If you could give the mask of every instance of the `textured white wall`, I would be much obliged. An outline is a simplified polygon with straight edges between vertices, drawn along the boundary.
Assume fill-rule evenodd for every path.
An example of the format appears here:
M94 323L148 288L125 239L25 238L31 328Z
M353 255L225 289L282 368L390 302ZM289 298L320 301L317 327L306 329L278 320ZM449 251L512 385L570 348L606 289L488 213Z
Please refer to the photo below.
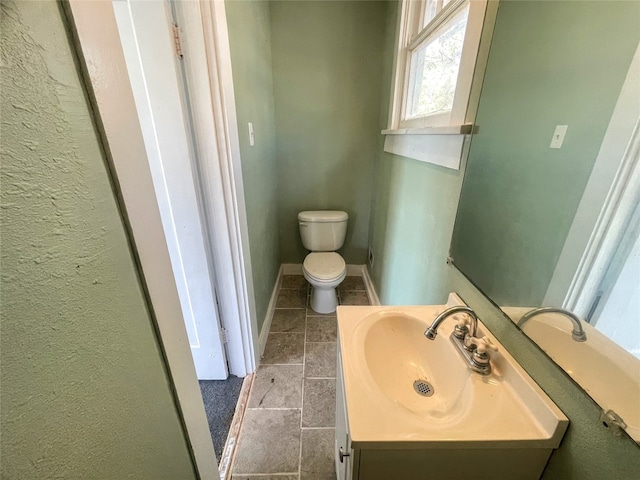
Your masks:
M1 421L1 477L9 479L59 478L78 479L194 479L192 464L157 341L143 295L94 126L76 68L59 8L55 1L39 2L2 2L2 52L2 140L1 201L2 228Z

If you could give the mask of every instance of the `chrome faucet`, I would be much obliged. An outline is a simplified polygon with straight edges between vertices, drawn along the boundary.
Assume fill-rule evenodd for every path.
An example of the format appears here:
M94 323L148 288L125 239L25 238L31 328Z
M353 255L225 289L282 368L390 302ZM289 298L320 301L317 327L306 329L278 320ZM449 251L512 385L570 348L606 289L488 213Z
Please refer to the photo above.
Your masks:
M455 306L447 309L438 315L424 333L428 340L435 340L437 334L437 330L445 319L457 313L466 313L470 319L468 326L464 322L458 322L450 337L452 342L465 360L471 370L484 375L488 375L491 371L490 358L486 350L497 351L497 347L492 343L488 337L476 338L478 317L473 310L466 306Z
M474 311L469 306L455 306L447 309L438 315L424 333L424 334L428 339L433 340L436 338L438 328L446 318L457 313L464 313L468 314L471 320L470 324L470 328L457 325L453 335L460 339L464 339L467 333L472 337L476 337L477 327L477 317Z
M581 322L577 315L565 309L553 307L540 307L532 310L523 315L517 323L518 327L522 328L525 323L533 317L539 314L550 313L557 313L565 316L573 323L572 339L579 342L583 342L587 340L587 338L582 326Z

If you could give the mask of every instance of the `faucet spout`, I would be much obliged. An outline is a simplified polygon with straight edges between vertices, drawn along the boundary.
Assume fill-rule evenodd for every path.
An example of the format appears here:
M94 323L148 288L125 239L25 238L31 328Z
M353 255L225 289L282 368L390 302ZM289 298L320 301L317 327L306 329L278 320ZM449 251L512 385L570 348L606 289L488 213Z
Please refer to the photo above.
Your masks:
M469 326L469 336L474 337L476 336L477 328L477 317L474 311L469 306L455 306L447 309L438 315L424 333L424 334L428 339L433 340L436 338L438 329L445 319L457 313L467 313L471 319L471 322Z
M540 307L532 310L523 315L517 323L517 324L521 329L525 323L533 317L540 314L549 313L557 313L566 317L571 321L573 326L572 335L572 339L579 342L584 342L587 338L582 326L581 321L577 315L565 309L553 307Z

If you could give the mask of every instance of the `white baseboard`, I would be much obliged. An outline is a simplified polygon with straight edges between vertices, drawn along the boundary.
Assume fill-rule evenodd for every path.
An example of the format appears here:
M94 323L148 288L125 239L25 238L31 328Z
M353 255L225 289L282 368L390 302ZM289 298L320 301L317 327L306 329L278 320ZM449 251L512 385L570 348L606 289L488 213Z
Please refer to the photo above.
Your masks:
M369 298L371 305L381 305L380 300L378 296L373 282L370 276L366 265L362 265L362 276Z
M281 286L285 268L285 264L281 264L274 286L265 317L259 336L259 354L260 358L263 356L267 341L272 321L274 315L279 291ZM302 273L301 268L299 273Z

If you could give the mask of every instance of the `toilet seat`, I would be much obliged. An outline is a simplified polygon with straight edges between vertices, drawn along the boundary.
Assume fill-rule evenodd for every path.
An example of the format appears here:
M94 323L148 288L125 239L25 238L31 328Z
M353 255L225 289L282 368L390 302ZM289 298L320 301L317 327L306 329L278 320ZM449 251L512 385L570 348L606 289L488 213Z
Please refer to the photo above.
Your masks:
M346 264L343 258L337 252L312 252L306 256L303 265L304 272L312 279L320 283L328 283L334 281L346 273Z

